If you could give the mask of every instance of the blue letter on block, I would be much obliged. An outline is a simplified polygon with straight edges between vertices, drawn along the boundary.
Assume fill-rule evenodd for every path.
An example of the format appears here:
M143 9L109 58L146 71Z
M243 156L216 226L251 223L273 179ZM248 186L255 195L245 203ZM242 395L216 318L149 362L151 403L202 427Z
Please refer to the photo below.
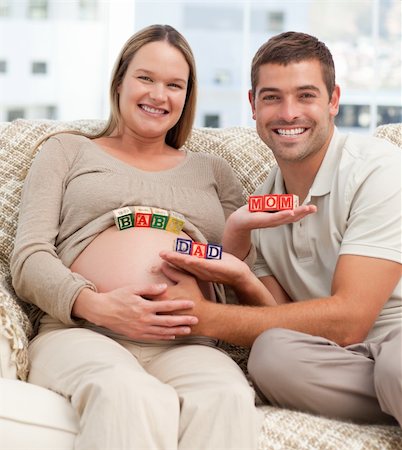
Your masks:
M190 240L179 238L177 238L176 241L175 251L185 254L190 254L191 252L192 245L192 241Z
M222 246L215 244L209 244L208 243L206 259L221 259L222 257Z

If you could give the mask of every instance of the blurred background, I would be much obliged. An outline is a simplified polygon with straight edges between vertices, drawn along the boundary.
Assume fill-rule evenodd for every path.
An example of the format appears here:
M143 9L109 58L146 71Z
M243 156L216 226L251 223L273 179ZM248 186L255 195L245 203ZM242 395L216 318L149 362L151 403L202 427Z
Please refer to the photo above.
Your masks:
M334 57L338 83L341 87L341 106L336 125L344 130L370 134L381 123L402 122L401 83L401 0L217 0L213 1L173 0L0 0L0 121L9 121L17 118L70 120L107 118L109 110L108 87L112 66L122 45L136 31L152 23L170 24L182 32L189 42L195 55L199 80L199 98L195 126L222 127L241 125L254 126L247 97L251 59L259 46L271 36L289 30L306 32L316 36L327 44Z

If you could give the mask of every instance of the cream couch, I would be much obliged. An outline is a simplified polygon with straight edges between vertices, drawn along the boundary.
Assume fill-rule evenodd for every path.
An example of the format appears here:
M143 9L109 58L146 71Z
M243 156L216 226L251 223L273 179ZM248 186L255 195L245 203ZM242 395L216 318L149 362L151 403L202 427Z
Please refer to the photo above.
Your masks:
M46 134L57 130L76 129L90 132L98 129L102 124L98 121L80 121L64 123L53 121L32 121L18 120L11 123L0 124L0 347L0 450L46 450L72 449L75 435L78 428L77 418L68 400L55 393L26 382L28 370L27 355L28 337L32 335L32 326L11 288L11 283L8 265L15 232L21 188L28 168L34 155L33 145ZM335 450L393 450L402 449L402 431L399 427L359 425L258 404L265 416L259 449L298 450L330 449ZM259 139L254 129L237 127L222 129L195 129L187 145L191 150L215 153L227 159L244 185L244 196L253 191L262 181L274 163L272 155ZM381 126L375 133L379 136L390 140L402 147L402 125ZM225 348L244 370L248 351L226 344Z

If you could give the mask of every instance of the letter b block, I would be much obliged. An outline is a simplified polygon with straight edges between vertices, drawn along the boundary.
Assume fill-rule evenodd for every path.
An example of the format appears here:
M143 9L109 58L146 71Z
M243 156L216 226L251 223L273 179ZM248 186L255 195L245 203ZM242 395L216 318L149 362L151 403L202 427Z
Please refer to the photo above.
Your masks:
M129 228L134 227L134 217L132 211L127 207L123 207L125 208L121 208L114 210L113 209L114 221L116 226L119 230L123 230Z
M168 221L169 217L168 211L164 210L165 209L152 208L152 215L151 226L152 228L165 229Z

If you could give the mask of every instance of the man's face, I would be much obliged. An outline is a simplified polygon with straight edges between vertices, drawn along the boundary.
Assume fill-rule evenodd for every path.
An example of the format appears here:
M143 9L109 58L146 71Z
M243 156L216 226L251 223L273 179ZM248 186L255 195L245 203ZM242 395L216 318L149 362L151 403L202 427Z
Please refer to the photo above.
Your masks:
M339 87L336 86L330 98L322 77L321 67L318 60L308 60L284 65L268 63L260 67L258 81L256 88L255 98L249 93L250 101L258 133L262 139L272 150L278 162L285 161L301 161L320 152L324 154L333 132L334 120L339 108Z

